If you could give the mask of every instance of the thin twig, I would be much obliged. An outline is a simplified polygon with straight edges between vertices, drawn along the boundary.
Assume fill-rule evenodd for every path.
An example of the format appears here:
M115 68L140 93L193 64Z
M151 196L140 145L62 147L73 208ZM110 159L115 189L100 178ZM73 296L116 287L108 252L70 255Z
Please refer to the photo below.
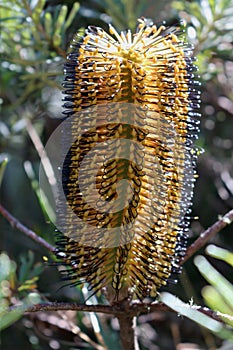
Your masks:
M19 306L15 305L10 307L9 311L16 309L20 310L21 306L25 313L45 312L60 311L68 311L70 310L82 312L92 312L113 315L118 318L124 316L132 318L139 315L152 313L160 311L167 312L176 312L161 302L146 303L140 302L133 302L126 307L122 303L122 305L117 304L111 305L103 305L99 304L95 305L80 304L68 302L49 302L47 303L40 303L32 305L25 307L25 305ZM222 321L221 320L218 313L206 307L196 306L195 308L199 311L208 316L218 321Z
M52 190L53 195L56 199L57 189L57 183L55 174L51 163L47 155L46 151L42 142L37 132L30 119L29 118L25 118L26 128L29 136L37 152L39 157L45 173Z
M80 328L72 321L69 319L66 313L59 311L58 312L58 316L59 314L60 318L66 321L72 333L77 335L84 341L91 345L94 349L99 350L106 350L106 347L99 344L93 341L86 333L82 332Z
M184 264L192 255L200 249L215 235L225 227L233 222L233 209L226 214L211 226L200 235L194 242L194 243L189 246L186 252L186 254L182 261L181 260L180 265Z
M87 313L90 321L92 325L93 330L98 341L105 349L107 349L107 345L106 344L103 336L102 336L100 324L98 317L97 318L96 313L92 312L91 313ZM82 289L82 292L87 305L94 305L97 303L97 299L95 295L89 297L89 294L88 289L86 285L84 285Z
M19 309L22 307L25 312L26 313L46 311L46 312L57 311L67 311L69 310L87 312L95 312L107 314L111 314L114 312L113 311L117 313L123 313L123 311L121 311L114 306L106 305L94 305L80 304L69 302L43 302L45 303L41 303L30 305L26 307L26 309L24 305L20 306L15 305L10 307L10 310Z
M47 311L45 312L56 311L62 310L60 311L71 310L76 311L89 312L102 313L117 316L115 317L121 316L126 314L132 317L140 314L144 314L156 311L166 311L170 310L166 305L160 302L154 302L149 304L141 302L134 302L127 306L127 308L122 304L104 305L100 304L94 305L80 304L68 302L44 302L46 303L41 303L30 305L25 308L25 305L22 306L25 313L32 312ZM16 308L20 310L20 306L15 305L9 308L12 310Z
M25 226L17 219L11 214L0 204L0 213L1 213L3 217L5 217L12 227L17 229L33 240L38 243L49 251L53 253L55 253L56 252L56 248L53 246L49 244L49 243L39 236L33 231Z

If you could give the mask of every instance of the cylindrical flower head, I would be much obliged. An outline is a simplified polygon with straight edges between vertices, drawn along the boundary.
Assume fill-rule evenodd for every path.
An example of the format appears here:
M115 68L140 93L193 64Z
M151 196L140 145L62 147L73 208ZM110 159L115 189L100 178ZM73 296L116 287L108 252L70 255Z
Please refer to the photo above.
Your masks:
M65 67L65 113L70 121L70 130L65 130L64 142L70 142L71 146L63 164L63 187L67 202L74 215L70 215L68 211L60 209L59 215L64 224L64 235L59 235L58 248L70 268L66 275L74 284L87 282L94 293L107 289L108 294L119 300L128 296L142 299L148 296L156 296L158 289L167 283L172 273L180 272L179 261L185 253L187 237L188 220L194 184L196 152L193 144L198 132L199 114L197 110L199 101L198 83L195 78L191 47L182 41L182 31L177 27L156 26L140 18L136 34L129 31L119 34L111 25L108 33L101 28L91 27L87 29L83 38L75 37Z

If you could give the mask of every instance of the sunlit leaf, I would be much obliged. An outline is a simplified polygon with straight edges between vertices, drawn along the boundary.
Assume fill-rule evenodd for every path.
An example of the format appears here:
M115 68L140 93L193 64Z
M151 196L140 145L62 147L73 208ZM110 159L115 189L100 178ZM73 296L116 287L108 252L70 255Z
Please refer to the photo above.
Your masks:
M233 266L233 253L225 249L218 247L214 245L209 245L206 249L207 254L213 257L224 261L230 265Z
M227 329L221 322L217 321L206 315L197 310L197 307L185 303L176 297L169 293L162 293L160 298L162 302L180 315L184 316L197 323L201 326L207 329L218 336L223 339L233 340L233 335L232 330Z
M213 267L204 256L197 256L194 260L195 265L196 265L199 270L199 271L210 284L216 288L216 289L222 296L228 305L232 308L233 308L233 288L232 284Z
M8 327L14 323L21 318L26 308L22 307L9 311L3 309L2 311L0 308L0 331Z
M0 187L3 179L4 174L8 161L8 159L6 158L4 158L1 163L0 166Z
M69 27L73 21L79 10L80 6L78 2L75 2L73 5L73 6L64 24L65 29L69 28Z
M219 317L222 317L225 322L233 327L233 313L232 308L229 307L222 297L222 296L214 287L210 286L207 286L202 289L202 294L206 304L209 307L213 310L215 310L221 313Z

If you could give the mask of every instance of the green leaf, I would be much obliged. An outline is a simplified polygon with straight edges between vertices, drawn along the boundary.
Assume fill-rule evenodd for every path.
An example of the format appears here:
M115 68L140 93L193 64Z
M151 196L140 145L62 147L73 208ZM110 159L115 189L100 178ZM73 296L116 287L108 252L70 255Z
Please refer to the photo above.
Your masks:
M207 254L213 257L224 261L233 267L233 253L225 249L218 247L214 245L209 245L206 249Z
M29 262L24 255L20 257L21 263L21 264L19 268L19 275L18 279L20 284L22 284L27 278L29 274L29 272L32 266L32 262L29 257ZM28 255L30 256L32 254Z
M26 309L26 307L19 307L21 308L17 308L10 311L7 310L9 309L0 309L0 331L8 327L14 323L22 317Z
M5 253L3 251L0 255L0 282L4 280L8 280L11 278L12 274L14 274L16 269L16 265L14 261L10 260L9 256ZM0 291L1 289L1 283L0 285Z
M27 256L22 255L20 256L21 264L19 268L19 276L18 281L19 279L20 284L22 284L26 281L32 278L33 278L42 272L42 265L37 263L37 264L34 265L34 254L30 249Z
M233 327L233 316L232 309L227 304L222 297L222 296L214 287L210 286L207 286L202 289L202 294L206 304L213 310L217 310L220 317L228 324Z
M80 6L78 2L75 2L73 5L73 6L66 21L64 26L65 30L70 26L74 19L76 15L79 10Z
M33 289L37 287L37 284L36 284L39 278L40 277L36 276L31 279L27 279L29 280L24 281L24 283L18 287L18 290L19 292L27 290L26 291Z
M216 289L222 296L230 307L233 308L233 288L232 284L219 273L208 261L205 257L201 256L197 256L194 260L194 262L198 269L202 275L210 284L216 288Z
M34 292L33 293L29 293L27 297L22 301L20 302L23 303L19 306L16 306L12 309L10 311L8 305L4 306L5 307L0 306L0 331L8 327L14 323L22 317L24 313L30 305L33 305L41 302L41 299L39 294Z
M0 165L0 187L1 185L5 171L8 161L8 158L7 157L3 159Z
M222 339L225 339L233 341L233 334L232 330L227 329L222 323L215 320L199 311L197 306L187 304L182 301L178 298L167 292L161 294L160 300L166 305L181 315L184 316L197 323L201 326L207 329Z
M46 220L50 220L51 219L53 223L56 219L56 215L53 209L52 205L50 205L47 195L44 192L40 187L39 181L37 180L36 175L33 169L31 162L27 161L25 162L24 163L24 169L31 183L31 186L34 191L36 195L43 213Z
M32 11L32 17L34 21L34 22L38 24L40 20L40 18L42 11L44 8L45 4L45 0L38 0L37 4L36 5Z
M60 46L61 42L62 36L64 33L65 22L68 9L66 5L62 5L64 6L61 6L58 16L56 20L54 33L53 38L53 42L54 46Z
M52 17L51 13L47 12L46 12L44 17L45 23L44 22L45 28L45 30L46 32L49 37L52 35Z

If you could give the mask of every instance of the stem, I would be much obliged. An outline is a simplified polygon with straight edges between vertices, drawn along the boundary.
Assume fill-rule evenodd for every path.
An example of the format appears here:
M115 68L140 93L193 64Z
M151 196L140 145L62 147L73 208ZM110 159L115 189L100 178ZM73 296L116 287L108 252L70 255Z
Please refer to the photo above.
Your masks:
M129 305L125 308L124 306L116 304L112 305L104 305L100 304L94 305L80 304L68 302L44 302L40 303L26 306L22 305L24 312L39 312L43 311L48 312L61 310L59 311L71 310L75 311L92 312L113 315L118 318L119 317L125 317L125 315L133 319L136 316L140 314L147 314L152 312L161 311L166 311L170 310L168 306L160 302L150 303L151 304L144 303L140 303L136 302ZM14 305L10 307L10 310L16 309L20 309L21 306Z
M221 230L228 225L232 223L233 219L233 209L232 209L220 219L211 226L201 234L199 238L194 241L194 243L189 246L186 252L186 254L182 261L181 260L180 265L184 264L193 254L201 248L215 235Z
M67 302L45 302L47 303L42 303L31 305L26 308L25 312L39 312L43 311L47 312L54 311L59 311L71 310L76 311L91 312L95 312L107 314L112 314L113 312L114 307L113 307L109 305L95 305L79 304ZM16 305L16 306L11 307L10 309L20 308L21 307Z
M95 305L80 304L67 302L46 302L27 306L23 305L16 305L9 307L9 311L22 309L25 313L47 312L56 311L67 311L71 310L75 311L88 312L102 313L104 314L113 315L118 318L120 326L129 330L130 326L133 326L133 330L135 327L135 323L136 315L148 314L155 312L167 312L169 311L174 313L175 311L171 309L166 305L160 302L153 303L149 304L135 302L127 306L127 308L117 305L103 305L99 304ZM197 306L196 309L201 312L218 321L221 321L218 312L212 310L206 307ZM121 334L121 338L129 338L129 334L126 330L122 330ZM137 342L135 342L134 331L133 332L133 344L136 343L134 350L138 350L137 346Z
M133 316L126 312L122 314L117 316L120 328L120 338L123 350L138 350L139 348L137 340L137 337L135 333L136 320L136 316Z
M37 152L39 157L45 173L49 183L51 187L54 198L56 198L57 184L56 177L51 163L48 157L42 142L36 130L31 122L29 118L25 118L26 126L27 131L32 142Z
M12 227L17 229L33 240L38 243L49 251L53 253L57 252L56 251L56 248L53 246L49 244L49 243L39 236L33 231L25 226L18 220L12 215L0 204L0 213L1 213L3 217L5 217Z

